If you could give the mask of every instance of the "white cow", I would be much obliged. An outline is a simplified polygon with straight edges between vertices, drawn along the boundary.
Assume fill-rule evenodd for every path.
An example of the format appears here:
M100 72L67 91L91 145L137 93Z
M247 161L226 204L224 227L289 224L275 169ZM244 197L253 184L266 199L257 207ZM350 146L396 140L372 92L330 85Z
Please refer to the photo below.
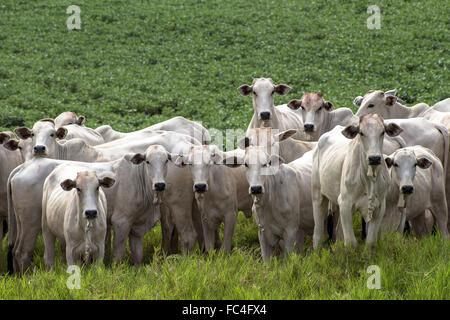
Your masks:
M62 126L76 124L80 126L84 126L86 121L86 117L84 116L77 116L75 112L72 112L69 111L61 113L58 117L56 117L54 121L56 130L57 129Z
M298 110L301 114L304 125L304 131L308 136L310 141L317 141L322 134L331 130L338 125L347 126L353 123L357 123L358 118L354 116L352 110L348 108L341 108L333 110L334 106L330 101L324 101L322 93L312 92L302 94L302 99L293 99L286 105L293 110Z
M385 157L385 161L389 169L389 173L391 178L391 187L387 199L387 205L386 214L383 224L384 229L396 229L403 234L405 221L410 221L413 229L418 236L422 236L426 227L423 223L426 210L429 210L435 219L441 232L444 236L448 237L448 232L447 228L448 220L448 214L445 193L445 177L443 168L441 163L431 150L420 146L401 148L390 155Z
M44 256L46 268L50 269L54 267L55 249L55 240L59 239L63 253L63 262L73 265L82 259L87 263L95 261L100 265L103 261L105 250L105 242L107 227L107 204L105 194L101 188L110 188L116 180L108 176L98 178L95 172L86 171L78 172L66 167L62 170L58 167L46 178L43 189L42 208L42 229L45 248Z
M300 158L287 164L283 164L277 155L267 155L264 147L256 146L249 146L245 151L244 159L225 160L229 163L244 163L246 170L246 175L249 185L248 191L253 200L252 209L255 221L258 227L258 234L263 260L268 261L273 254L281 249L287 252L296 251L302 251L305 235L312 235L314 228L314 223L311 196L311 181L312 151L307 152Z
M251 199L247 192L248 188L248 184L245 178L245 168L240 168L232 169L222 164L225 157L231 154L243 153L244 151L239 149L227 152L223 152L215 145L192 146L188 153L179 158L178 162L184 165L189 165L192 178L196 201L201 214L206 252L220 245L219 232L219 227L222 222L224 223L224 232L222 248L231 253L232 238L238 211L243 211L247 217L251 217Z
M396 96L398 90L394 89L389 91L384 92L379 90L372 90L367 92L364 97L359 96L355 98L353 102L355 106L358 106L358 110L355 116L361 116L370 113L375 113L380 115L385 119L402 119L419 117L425 111L429 109L428 105L424 103L419 103L412 107L405 107Z
M247 132L252 128L269 127L283 131L290 129L296 129L297 133L292 137L296 139L307 140L308 136L303 133L303 123L301 119L300 114L290 109L286 104L275 107L274 102L274 94L284 95L288 93L291 88L285 84L274 85L272 79L268 78L254 78L251 86L244 84L237 89L240 94L246 96L251 94L253 103L254 114L248 127Z
M403 130L395 123L386 124L380 116L370 114L361 117L358 126L352 125L348 126L344 129L340 125L320 138L314 152L312 175L312 198L314 209L314 219L315 225L313 241L315 249L321 245L324 232L324 225L330 203L340 208L340 220L344 236L345 245L357 245L352 224L352 213L359 211L368 225L368 233L366 241L369 245L375 245L380 224L385 212L386 198L389 181L388 171L386 165L382 160L383 139L385 134L396 137Z
M195 138L203 144L209 144L211 141L211 136L207 129L205 128L199 123L192 121L180 116L178 116L173 118L153 125L137 131L126 133L115 131L110 125L104 125L94 129L103 136L105 142L109 142L115 140L127 137L132 137L145 136L153 131L158 130L173 131L191 136Z

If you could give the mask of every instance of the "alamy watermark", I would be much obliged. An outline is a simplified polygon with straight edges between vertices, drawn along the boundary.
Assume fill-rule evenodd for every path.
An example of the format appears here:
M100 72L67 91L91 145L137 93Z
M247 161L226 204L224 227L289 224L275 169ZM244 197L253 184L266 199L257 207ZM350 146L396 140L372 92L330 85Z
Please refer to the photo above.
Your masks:
M367 18L367 28L371 30L376 29L380 29L381 27L381 19L380 8L376 5L370 5L367 9L367 13L372 15Z
M71 14L68 18L66 24L68 29L71 30L75 30L73 29L80 30L81 28L81 10L79 6L75 5L71 5L67 8L66 12L67 14Z
M366 272L367 274L371 274L367 280L366 284L368 289L381 289L381 276L380 267L377 265L370 265L369 267L368 265Z

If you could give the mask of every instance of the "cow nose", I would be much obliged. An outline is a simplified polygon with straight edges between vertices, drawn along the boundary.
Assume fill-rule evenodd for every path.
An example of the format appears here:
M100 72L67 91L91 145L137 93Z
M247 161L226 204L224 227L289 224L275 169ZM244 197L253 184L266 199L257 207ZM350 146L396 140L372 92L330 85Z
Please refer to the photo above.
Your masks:
M306 132L310 132L314 131L314 124L306 123L308 124L304 124L304 129Z
M411 185L405 185L401 187L401 192L404 194L412 194L414 190L414 187Z
M165 189L166 184L163 182L157 182L159 183L155 183L154 186L155 190L158 191L164 191Z
M96 218L98 213L97 214L97 210L86 210L84 213L85 217L88 219L92 219Z
M251 193L254 194L261 194L262 192L262 186L251 186Z
M379 165L381 162L381 156L369 156L369 164L372 165Z
M39 153L44 153L46 149L46 147L42 145L38 145L34 147L34 153L41 154Z
M271 115L271 113L269 112L261 112L260 115L262 120L269 120Z
M198 183L200 184L195 184L195 191L198 192L205 192L206 190L206 184L204 183Z

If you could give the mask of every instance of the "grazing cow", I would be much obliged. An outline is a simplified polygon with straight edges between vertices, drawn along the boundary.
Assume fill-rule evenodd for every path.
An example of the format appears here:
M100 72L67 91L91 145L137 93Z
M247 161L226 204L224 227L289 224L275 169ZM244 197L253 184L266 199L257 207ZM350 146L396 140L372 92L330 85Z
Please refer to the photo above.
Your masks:
M322 134L331 130L338 125L347 126L358 121L358 119L353 114L352 110L348 108L340 108L336 110L333 110L334 106L330 101L324 101L322 93L312 92L304 93L301 99L293 99L286 105L293 110L300 110L301 115L304 126L304 131L308 136L310 141L317 141Z
M248 183L245 177L245 168L239 168L233 169L226 166L222 165L224 157L231 154L244 153L239 149L227 152L223 152L215 145L202 146L192 146L188 154L182 156L178 161L185 165L189 165L192 178L196 201L201 214L204 238L206 251L209 251L220 244L219 231L219 227L222 222L224 223L224 232L222 248L228 252L231 252L232 238L238 211L243 211L247 217L251 217L251 198L247 195Z
M78 117L75 112L73 112L67 111L69 112L64 112L59 115L59 116L55 118L54 122L55 124L55 128L57 129L60 127L68 125L76 124L83 127L86 121L86 117L84 116L80 116Z
M441 101L440 101L434 105L433 106L432 108L437 111L446 112L450 112L450 98L448 98Z
M389 169L389 173L391 178L391 187L387 199L387 206L385 219L383 221L384 227L391 227L403 233L405 221L411 222L412 229L419 236L423 235L422 231L427 228L423 224L426 209L429 210L435 219L443 236L448 237L448 232L447 228L448 220L448 214L445 193L445 177L442 164L432 151L421 146L414 146L400 149L390 155L385 157L385 161Z
M99 179L95 172L86 171L77 172L66 166L63 170L56 168L46 179L43 187L42 210L42 229L45 248L44 257L46 268L50 269L54 267L55 249L55 241L58 237L63 249L63 262L72 265L83 259L86 264L92 261L102 264L105 251L105 240L107 228L107 204L105 195L101 188L109 188L116 182L113 178L106 176Z
M313 149L317 143L308 141L297 140L289 138L297 132L297 130L292 129L280 132L269 127L265 128L255 128L247 130L246 136L238 141L238 147L243 150L249 146L262 146L266 147L266 152L269 154L278 153L285 163L291 162L300 157L305 153Z
M245 96L252 94L254 114L248 127L247 132L252 128L269 127L283 131L290 129L296 129L297 133L292 137L296 139L307 140L308 136L303 133L303 123L301 119L300 114L292 110L286 105L274 107L274 94L284 95L288 93L291 88L285 84L274 85L272 79L268 78L254 78L251 86L244 84L237 89L240 94Z
M314 223L311 198L311 183L312 151L307 152L300 158L287 164L282 164L278 155L267 155L264 147L256 146L249 146L246 150L244 159L225 159L226 163L244 163L246 170L246 175L249 185L248 191L253 200L252 210L258 229L258 234L263 260L267 262L274 253L283 250L287 252L296 251L302 251L305 235L313 235Z
M8 217L11 226L9 236L10 263L14 257L15 270L24 270L29 266L37 235L40 230L42 187L45 179L56 166L68 162L61 160L54 160L39 156L35 157L16 168L10 175L8 182ZM164 234L163 238L165 250L168 250L167 240L168 234L176 227L182 239L182 250L192 250L195 244L191 239L197 235L201 244L202 240L202 232L200 222L196 223L194 232L190 229L196 213L192 213L192 204L194 200L191 181L189 171L174 168L169 171L170 178L175 180L180 186L175 189L178 195L182 198L183 204L175 203L172 209L172 204L168 203L166 208L162 209L163 213L168 213L163 217L168 217L169 225L162 223ZM127 148L123 145L114 150L109 150L108 157L110 161L120 158L125 154L143 152L151 145L159 144L174 153L181 154L186 153L193 142L201 144L191 137L173 132L164 132L159 135L148 139L137 147L132 145ZM91 155L78 152L78 158L74 159L80 161L92 161ZM191 184L187 188L184 181ZM190 190L191 194L186 194L186 190ZM178 178L184 183L178 182Z
M324 225L330 203L335 206L339 205L340 213L340 220L342 227L345 246L356 245L356 241L352 224L352 213L359 211L368 225L367 245L375 245L380 224L385 212L387 189L389 182L388 171L386 165L382 160L383 139L385 134L392 137L399 135L402 130L396 123L385 124L381 116L370 114L360 117L359 126L353 125L347 126L343 131L341 125L322 136L319 140L314 152L312 175L312 198L314 209L314 220L315 224L313 241L315 249L321 245L324 232Z
M353 104L359 108L355 116L361 116L370 113L375 113L380 115L385 119L401 119L418 117L430 107L424 103L419 103L412 107L407 107L402 104L396 96L397 90L395 89L385 92L378 90L372 90L366 93L364 97L359 96L354 99Z
M140 130L128 133L117 132L108 125L104 125L94 129L103 136L105 142L121 139L127 137L132 137L134 138L142 136L144 137L151 132L156 130L173 131L191 136L206 145L211 143L211 137L207 129L205 128L199 123L192 121L180 116L178 116L173 118L156 124Z

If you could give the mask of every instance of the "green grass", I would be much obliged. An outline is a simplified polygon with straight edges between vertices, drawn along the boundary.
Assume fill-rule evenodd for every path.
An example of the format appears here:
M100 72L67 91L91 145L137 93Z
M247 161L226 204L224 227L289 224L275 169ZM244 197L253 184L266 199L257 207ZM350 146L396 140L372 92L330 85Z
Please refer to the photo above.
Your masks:
M0 130L11 129L23 125L32 126L37 119L56 116L63 111L71 110L87 116L87 125L94 127L109 123L117 130L132 131L178 115L202 122L204 126L221 130L246 127L252 115L251 99L239 95L235 89L255 77L272 77L276 83L286 83L294 88L286 97L276 97L275 104L285 103L307 91L320 91L337 107L350 107L354 97L373 89L398 89L400 98L410 105L419 102L432 104L449 96L449 90L450 2L444 0L402 1L230 1L208 0L134 1L66 0L60 1L38 0L2 0L0 7ZM30 273L21 278L6 276L0 279L0 299L57 298L220 299L224 298L317 299L449 299L449 242L436 237L427 237L421 240L400 237L394 234L383 237L375 251L368 250L362 243L357 250L345 250L340 243L319 253L311 252L309 242L306 255L294 255L264 264L261 260L254 221L239 218L232 254L177 256L164 259L160 252L160 228L154 230L145 237L145 266L137 270L127 262L118 267L94 268L82 270L82 290L68 290L65 285L68 275L60 264L53 273L42 270L43 243L40 237ZM66 8L73 4L80 6L82 23L80 31L68 31ZM370 264L380 265L382 290L368 290L365 284L369 275L365 271ZM381 9L381 30L370 30L366 28L367 6L377 4ZM0 272L6 271L4 249L0 257Z

